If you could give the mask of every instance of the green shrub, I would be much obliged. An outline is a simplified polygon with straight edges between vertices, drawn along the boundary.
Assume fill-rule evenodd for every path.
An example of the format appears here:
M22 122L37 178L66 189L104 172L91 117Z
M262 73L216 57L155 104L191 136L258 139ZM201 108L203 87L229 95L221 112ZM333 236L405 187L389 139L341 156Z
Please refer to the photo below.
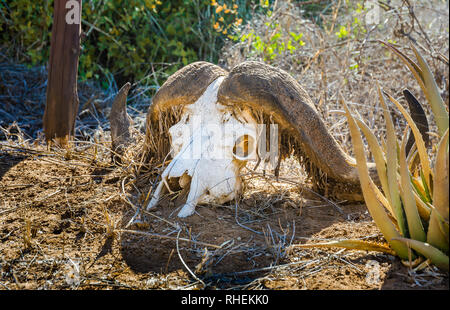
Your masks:
M91 0L83 1L82 16L83 37L79 66L79 76L82 81L91 78L105 80L105 75L113 74L118 83L140 80L147 77L156 78L161 81L184 65L197 60L217 61L219 52L224 40L234 31L227 25L229 31L225 33L217 31L214 26L224 12L216 13L216 8L210 0L173 0L169 1L149 0ZM15 61L32 65L43 64L48 61L53 10L53 1L0 0L0 45L3 54L13 57ZM237 8L232 20L228 18L224 22L238 26L243 23L242 19L250 18L251 8L260 1L254 0L220 0L216 2L222 5L228 3L229 7Z
M50 33L53 10L53 4L48 1L26 1L22 0L16 1L10 1L0 0L0 45L9 57L13 57L15 61L33 64L37 64L47 60L49 55Z

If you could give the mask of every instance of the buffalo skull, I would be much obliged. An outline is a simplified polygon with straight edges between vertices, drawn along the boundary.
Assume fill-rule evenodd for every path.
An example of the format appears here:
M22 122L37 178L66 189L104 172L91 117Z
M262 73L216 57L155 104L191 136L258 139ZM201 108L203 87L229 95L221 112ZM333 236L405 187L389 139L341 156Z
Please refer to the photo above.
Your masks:
M359 192L359 182L355 159L345 153L328 131L310 97L297 81L284 71L259 62L249 61L238 65L228 72L213 64L205 62L196 62L186 66L175 73L162 85L153 98L147 114L146 129L145 154L149 160L163 162L169 153L172 159L165 169L146 209L155 207L164 191L171 191L173 186L190 189L186 201L178 216L184 217L194 214L196 204L218 203L222 204L235 198L242 188L240 172L249 160L270 159L274 167L280 159L293 155L298 158L318 190L327 190L328 194L338 196L343 193ZM124 104L114 103L116 112L110 116L113 145L126 131L127 118ZM377 179L375 167L372 163L368 167L373 178ZM278 131L266 130L270 125ZM116 119L123 119L124 125Z

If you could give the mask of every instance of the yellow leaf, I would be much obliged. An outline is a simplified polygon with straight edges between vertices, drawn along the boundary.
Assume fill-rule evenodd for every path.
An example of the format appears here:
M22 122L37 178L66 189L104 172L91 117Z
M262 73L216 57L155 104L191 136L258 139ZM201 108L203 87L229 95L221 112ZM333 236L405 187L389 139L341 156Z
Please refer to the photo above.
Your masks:
M387 253L388 254L395 255L395 253L389 246L385 244L356 239L345 240L333 241L324 243L310 244L300 244L291 246L294 248L314 248L323 247L327 248L334 247L339 247L354 250L374 251Z
M410 235L413 239L424 242L426 241L426 234L423 227L417 207L415 199L411 182L411 178L406 160L406 148L407 134L409 129L410 128L406 127L401 145L399 158L401 181L401 195Z

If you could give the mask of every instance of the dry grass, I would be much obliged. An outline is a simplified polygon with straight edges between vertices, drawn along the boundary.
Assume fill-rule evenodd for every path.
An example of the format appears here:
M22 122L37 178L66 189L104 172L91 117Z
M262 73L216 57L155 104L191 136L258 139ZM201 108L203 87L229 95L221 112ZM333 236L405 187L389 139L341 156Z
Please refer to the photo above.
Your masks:
M27 141L19 143L15 141L1 142L0 157L8 170L2 165L2 183L0 187L1 255L1 287L8 289L95 289L100 288L123 289L202 289L206 288L239 289L307 289L348 288L372 289L381 288L444 288L447 277L431 266L421 271L408 270L390 255L363 252L310 249L301 250L290 247L295 243L316 242L350 237L380 241L384 240L363 206L350 206L328 201L315 193L300 179L301 169L293 158L283 162L279 180L271 173L245 171L246 191L239 201L224 205L197 207L197 215L181 221L176 217L176 208L171 201L175 195L167 197L160 207L146 214L149 226L142 230L130 230L125 227L137 207L143 204L161 167L149 168L124 156L122 167L110 165L109 142L100 138L98 143L76 141L71 152L61 149L47 150L43 147L29 145ZM371 261L379 262L379 276L375 282L367 282L366 276L373 269L365 266Z
M356 11L358 1L333 1L328 5L324 5L328 10L320 18L321 26L302 17L302 6L286 1L276 1L276 6L271 16L259 16L251 20L242 31L241 37L250 33L260 37L262 42L270 43L275 34L280 34L279 42L287 43L291 39L290 32L303 33L302 40L306 43L291 54L287 49L273 59L265 59L270 53L266 51L260 52L251 46L254 40L236 43L230 43L223 49L221 63L228 69L245 60L263 60L290 73L308 92L320 111L331 133L345 148L348 153L352 153L345 117L333 112L343 110L337 96L341 93L350 106L354 107L377 135L384 136L382 112L375 92L375 81L379 82L382 88L400 102L405 103L402 92L407 87L422 103L426 102L423 95L408 69L377 40L392 41L401 47L407 55L412 55L409 44L416 44L430 65L447 106L449 102L448 56L449 50L449 26L448 1L409 1L399 0L391 2L380 11L380 25L373 26L365 22L366 13ZM398 112L393 112L394 122L400 122L399 135L404 127L404 120ZM349 33L347 37L339 38L336 34L341 26L345 26ZM355 25L355 17L360 21Z

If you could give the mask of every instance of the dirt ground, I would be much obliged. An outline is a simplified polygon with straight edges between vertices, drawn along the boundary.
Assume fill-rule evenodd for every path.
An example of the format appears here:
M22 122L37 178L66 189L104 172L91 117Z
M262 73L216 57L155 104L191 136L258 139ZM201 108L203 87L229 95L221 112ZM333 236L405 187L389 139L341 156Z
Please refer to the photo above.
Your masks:
M131 205L139 205L151 187L151 180L143 178L133 180L133 175L124 176L124 170L108 165L106 161L95 161L92 148L75 154L67 154L6 147L2 145L0 151L0 289L216 289L268 289L272 290L315 289L375 290L380 289L449 289L448 275L431 266L419 271L404 266L398 258L382 253L323 248L301 249L290 246L297 244L334 240L342 238L360 238L382 242L383 238L373 222L364 205L331 204L317 196L306 187L261 176L247 178L247 188L241 200L224 206L199 206L193 216L183 219L176 218L177 200L170 196L147 216L148 226L136 231L125 227L135 211ZM299 178L300 168L288 160L282 164L282 175L287 179Z

